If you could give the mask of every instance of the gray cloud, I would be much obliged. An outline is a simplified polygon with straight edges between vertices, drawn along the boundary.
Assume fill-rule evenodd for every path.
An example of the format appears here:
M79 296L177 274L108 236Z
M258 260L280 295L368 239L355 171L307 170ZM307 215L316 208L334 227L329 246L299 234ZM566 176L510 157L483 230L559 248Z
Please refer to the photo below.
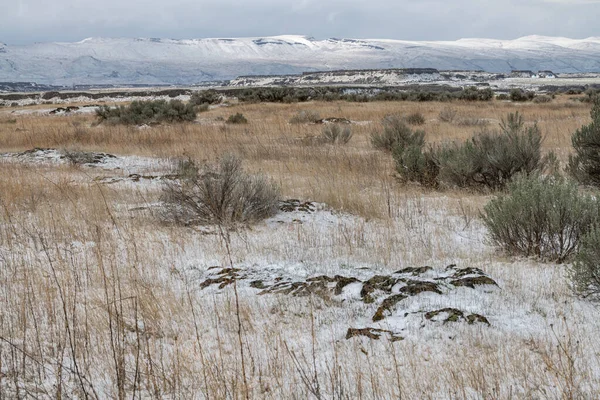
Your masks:
M386 38L413 40L452 40L464 37L513 38L534 34L579 38L598 35L595 16L600 15L600 0L369 0L256 0L252 1L232 0L211 1L201 0L94 0L0 0L6 4L0 7L0 40L12 44L23 44L38 41L75 41L92 36L115 37L154 37L181 38L263 36L283 34L301 34L322 38L331 37Z

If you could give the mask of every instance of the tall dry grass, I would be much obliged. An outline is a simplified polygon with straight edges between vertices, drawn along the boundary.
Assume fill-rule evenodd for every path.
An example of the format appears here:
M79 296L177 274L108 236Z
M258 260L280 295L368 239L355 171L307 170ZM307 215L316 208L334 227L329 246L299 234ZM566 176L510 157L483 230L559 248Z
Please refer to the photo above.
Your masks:
M92 127L90 117L19 116L15 124L0 124L0 147L4 152L49 147L168 157L188 155L200 160L211 160L226 152L238 153L252 170L264 172L279 181L286 196L318 200L352 214L325 228L297 225L271 231L263 226L231 235L231 252L222 237L187 228L164 225L154 216L158 190L131 185L104 185L94 181L95 169L0 163L0 399L25 398L324 398L346 399L529 398L594 398L599 389L597 324L585 317L593 314L586 305L574 301L560 272L542 264L507 260L485 245L477 215L487 197L461 192L432 192L413 186L400 186L394 178L391 156L370 149L369 135L386 113L424 113L429 140L464 139L477 129L436 121L443 104L385 103L313 103L292 105L235 105L251 122L245 127L231 127L212 120L230 114L234 107L217 109L201 115L205 123L156 127L144 130L114 126ZM430 336L398 342L343 339L348 322L365 310L310 297L258 296L241 287L238 307L233 289L218 292L199 289L198 271L214 265L227 266L229 257L237 265L267 263L300 264L311 273L337 273L341 265L368 266L384 273L408 266L458 264L481 267L502 283L505 313L532 312L555 324L543 334L527 335L466 326L453 329L449 337ZM546 147L568 153L570 133L589 117L588 106L559 107L562 103L519 107L529 121L536 119L547 136ZM372 122L354 127L354 136L347 146L312 145L305 137L320 134L321 126L287 124L298 109L318 109L322 117L332 116ZM514 107L501 103L479 104L453 103L461 116L498 120Z

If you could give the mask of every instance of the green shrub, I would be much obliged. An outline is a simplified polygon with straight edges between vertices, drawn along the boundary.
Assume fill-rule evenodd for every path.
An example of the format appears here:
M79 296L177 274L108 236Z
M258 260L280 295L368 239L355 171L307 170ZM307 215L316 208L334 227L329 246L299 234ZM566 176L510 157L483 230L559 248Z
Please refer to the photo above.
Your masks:
M272 181L262 176L249 175L243 170L241 160L234 156L225 156L215 165L207 164L200 170L193 161L188 160L180 164L176 175L179 179L164 186L162 197L164 207L163 218L167 221L188 225L193 224L215 224L226 226L236 223L252 223L269 217L277 213L280 196L280 190Z
M153 100L151 101L134 101L128 106L120 106L112 108L106 105L98 108L96 114L100 121L115 124L136 125L166 122L170 123L194 121L196 117L196 112L193 105L189 103L185 104L178 100L173 100L169 101L163 100Z
M482 162L479 158L479 151L474 144L472 139L468 141L460 144L454 143L442 145L436 148L431 148L429 151L430 156L438 167L438 173L437 180L446 184L463 188L484 184L478 182L479 178L479 172L481 169Z
M531 91L524 91L521 89L511 89L509 93L509 97L511 101L516 102L522 102L526 101L531 100L535 97L535 93Z
M226 123L231 124L244 124L248 123L248 122L244 115L240 113L235 113L237 114L230 115L226 121Z
M398 172L407 179L434 186L441 184L463 188L500 189L518 173L529 174L543 169L552 157L545 158L541 156L542 137L537 125L525 128L522 116L518 112L510 115L500 124L501 132L482 132L463 143L452 143L424 149L423 135L419 137L420 140L397 146L393 154ZM415 155L418 148L423 154L422 159ZM408 146L413 146L408 154Z
M392 151L398 146L402 147L402 148L414 145L420 147L424 146L424 137L425 133L422 131L412 131L400 117L396 116L388 116L383 119L383 130L380 132L376 132L371 135L371 142L374 148L383 150Z
M353 132L349 126L343 126L339 124L329 124L324 127L320 136L320 141L325 143L336 144L347 144L353 136Z
M591 112L592 122L588 125L583 126L572 135L572 144L574 148L575 154L569 157L569 161L567 169L570 174L582 183L596 186L600 186L600 96L595 101Z
M584 295L595 295L600 294L600 226L594 225L586 234L581 237L578 250L575 256L575 260L569 269L569 276L574 290L578 293Z
M194 105L199 105L208 104L206 105L218 104L223 100L223 96L213 89L208 89L210 90L206 90L198 91L193 93L190 99L190 103Z
M417 182L428 187L436 187L438 184L439 167L433 158L431 151L423 151L423 143L419 144L409 144L405 146L396 146L393 151L393 155L396 165L396 169L402 179L408 181Z
M583 102L590 103L594 103L600 95L600 89L594 88L588 88L585 92L586 97L585 97L580 100Z
M508 193L496 197L484 207L483 220L488 229L491 241L512 255L535 256L550 261L563 262L569 258L577 248L580 240L598 220L598 201L592 196L580 194L576 184L554 176L542 177L537 173L529 176L520 175L508 185Z
M474 101L488 101L494 98L494 94L491 88L485 88L481 90L474 86L465 88L462 92L459 92L456 96L459 100Z
M406 122L411 125L422 125L426 122L425 118L422 113L418 112L416 112L409 114L406 118Z

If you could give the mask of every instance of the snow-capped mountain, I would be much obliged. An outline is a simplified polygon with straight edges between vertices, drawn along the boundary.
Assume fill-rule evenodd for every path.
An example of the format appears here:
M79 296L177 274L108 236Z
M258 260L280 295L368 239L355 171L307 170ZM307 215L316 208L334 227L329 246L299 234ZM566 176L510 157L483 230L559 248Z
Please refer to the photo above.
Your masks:
M0 43L0 81L26 81L58 85L85 84L187 84L203 81L231 79L241 75L272 75L295 74L303 72L349 69L413 68L435 68L439 70L481 70L491 72L509 72L513 70L549 70L557 73L600 72L600 36L581 40L538 36L529 36L514 40L462 39L455 41L421 41L336 39L317 40L301 36L285 36L227 39L223 38L184 40L158 39L118 39L92 38L73 43L40 43L23 46L12 46Z

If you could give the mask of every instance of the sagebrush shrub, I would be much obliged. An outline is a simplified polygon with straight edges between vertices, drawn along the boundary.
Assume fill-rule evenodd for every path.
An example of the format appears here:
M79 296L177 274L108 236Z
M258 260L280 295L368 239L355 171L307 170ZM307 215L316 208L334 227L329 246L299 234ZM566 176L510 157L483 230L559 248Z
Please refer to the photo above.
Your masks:
M600 294L600 226L594 225L589 232L581 237L578 250L573 263L569 269L569 276L573 289L578 293L584 295L596 295Z
M535 171L542 170L551 158L542 158L541 153L542 136L536 124L526 128L522 117L518 112L510 115L500 123L501 132L481 132L465 142L445 144L434 147L424 148L422 137L420 142L415 142L411 152L415 152L417 148L421 149L423 156L420 160L413 154L409 155L403 153L408 146L395 146L399 148L393 152L398 172L405 178L434 186L441 184L463 188L467 187L497 189L502 188L516 173L524 173L529 174ZM406 171L415 171L418 166L425 168L418 174L407 174Z
M600 186L600 97L596 97L591 113L592 121L589 125L583 126L574 133L571 139L575 154L570 156L567 169L570 174L582 183L596 186Z
M173 100L169 101L163 100L153 100L149 101L133 101L129 106L119 106L112 108L106 105L98 108L96 114L100 121L115 124L136 125L165 122L172 123L179 122L194 121L196 117L196 112L193 104L188 103L186 104L178 100Z
M164 185L162 200L165 206L163 216L166 221L184 224L217 224L223 226L228 226L235 223L252 223L269 217L277 213L280 196L280 190L274 182L260 175L250 175L243 170L241 160L234 156L228 155L221 158L216 165L207 164L202 169L198 168L194 162L189 160L180 164L177 174L178 180Z
M238 113L230 115L226 121L226 123L231 124L244 124L248 123L248 121L244 115L240 113Z
M194 105L204 105L204 104L208 105L217 104L221 102L224 97L214 89L210 89L208 90L204 90L195 92L191 95L190 99L190 103Z
M321 134L319 138L322 142L333 144L347 144L353 136L353 132L349 126L343 126L339 124L329 124L324 126Z
M484 207L483 220L488 230L492 242L512 255L535 256L550 261L563 262L569 258L577 248L580 240L598 220L598 201L595 197L580 193L577 184L555 176L542 177L538 174L524 175L519 176L510 183L506 194L502 194L493 199Z
M510 90L509 95L510 100L514 102L522 102L526 101L531 100L535 97L535 92L529 91L525 91L521 89L516 88Z
M424 137L425 133L422 131L412 131L400 117L396 116L386 116L383 121L383 130L380 132L376 132L371 135L371 142L374 148L383 150L392 151L398 146L402 147L413 146L418 146L422 147L424 144Z
M396 169L402 179L409 181L417 182L425 186L432 187L436 187L438 184L439 167L433 158L430 151L423 151L423 144L413 144L405 146L396 146L393 152L393 156L396 164Z

